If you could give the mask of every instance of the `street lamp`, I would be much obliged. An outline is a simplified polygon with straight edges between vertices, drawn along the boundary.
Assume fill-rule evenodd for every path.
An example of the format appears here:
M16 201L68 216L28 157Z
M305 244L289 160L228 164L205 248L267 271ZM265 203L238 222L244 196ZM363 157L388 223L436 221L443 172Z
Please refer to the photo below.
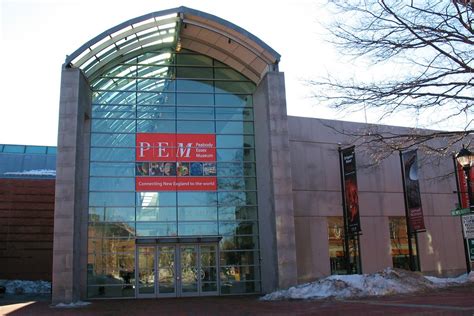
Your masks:
M474 162L474 154L463 146L463 148L457 153L455 157L457 161L462 167L464 171L465 175L468 192L469 208L471 213L474 213L474 204L472 194L471 182L470 175L470 171L472 166Z

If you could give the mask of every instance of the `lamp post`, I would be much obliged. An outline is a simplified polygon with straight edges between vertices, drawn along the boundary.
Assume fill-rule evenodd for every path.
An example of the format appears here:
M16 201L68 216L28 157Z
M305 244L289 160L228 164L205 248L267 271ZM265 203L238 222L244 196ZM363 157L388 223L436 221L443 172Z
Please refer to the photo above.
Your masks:
M474 154L463 146L463 148L457 153L455 157L458 163L462 166L465 176L468 193L468 198L470 213L474 213L474 205L472 193L470 173L471 168L474 162Z

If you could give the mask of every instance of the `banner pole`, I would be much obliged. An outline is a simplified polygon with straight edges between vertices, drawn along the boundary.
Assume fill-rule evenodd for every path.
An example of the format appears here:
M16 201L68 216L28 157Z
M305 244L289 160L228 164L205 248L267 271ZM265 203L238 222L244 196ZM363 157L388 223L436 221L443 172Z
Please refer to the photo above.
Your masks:
M401 150L399 150L400 163L401 169L402 178L403 194L404 199L405 211L407 230L409 257L409 263L410 269L411 271L415 271L414 262L412 242L412 238L411 227L410 223L408 205L406 187L405 176L404 163Z
M345 187L344 182L344 178L342 160L342 150L341 146L338 146L339 165L340 173L341 188L342 204L342 209L344 225L344 249L345 247L344 256L346 266L346 270L347 274L352 274L352 270L350 266L349 242L348 229L348 221L346 211Z

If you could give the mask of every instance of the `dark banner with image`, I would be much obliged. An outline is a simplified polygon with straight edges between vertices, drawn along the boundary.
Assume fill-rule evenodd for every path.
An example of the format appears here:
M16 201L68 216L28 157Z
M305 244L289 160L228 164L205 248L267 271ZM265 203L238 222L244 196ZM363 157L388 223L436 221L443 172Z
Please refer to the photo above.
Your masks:
M347 228L349 234L353 234L357 233L361 231L360 223L359 210L358 195L357 180L356 171L355 146L349 148L341 150L342 157L343 179L344 183L345 205L345 209L348 226Z
M418 178L418 174L417 151L415 150L402 153L402 164L406 197L407 205L407 218L411 232L417 232L415 231L425 230L420 191Z

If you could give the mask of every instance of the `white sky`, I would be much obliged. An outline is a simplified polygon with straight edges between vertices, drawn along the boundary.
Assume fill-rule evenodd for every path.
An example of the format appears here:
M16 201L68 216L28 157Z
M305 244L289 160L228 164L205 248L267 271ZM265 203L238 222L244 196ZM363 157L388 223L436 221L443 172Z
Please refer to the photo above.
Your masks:
M342 64L335 49L323 40L324 29L318 23L334 19L320 4L326 0L298 0L286 1L264 0L197 0L193 1L143 0L0 0L1 24L0 55L1 83L2 98L0 104L0 144L56 145L61 67L66 55L72 53L84 43L104 31L122 22L141 15L182 5L218 16L245 29L261 39L281 55L280 71L285 72L288 115L364 121L364 113L345 115L317 105L315 100L310 98L311 90L304 81L325 74L347 73L347 65ZM384 122L399 125L414 124L412 120L393 120ZM353 77L366 76L365 72L353 71ZM371 112L368 116L370 121L375 121L375 114Z

